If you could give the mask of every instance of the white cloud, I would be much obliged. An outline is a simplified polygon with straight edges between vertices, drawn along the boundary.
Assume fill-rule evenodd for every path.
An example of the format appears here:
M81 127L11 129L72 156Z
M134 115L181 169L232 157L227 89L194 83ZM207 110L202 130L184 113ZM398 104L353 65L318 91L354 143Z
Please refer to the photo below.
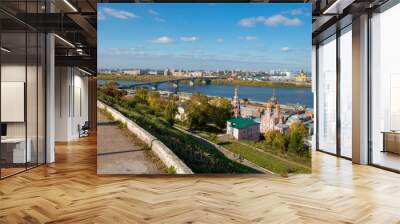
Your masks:
M276 26L280 25L289 26L297 26L301 24L302 23L300 19L296 18L291 19L280 14L278 14L273 16L272 16L265 19L264 24L268 26Z
M193 36L189 36L191 37L180 37L181 40L185 42L193 42L198 40L200 38Z
M257 39L257 37L255 36L243 36L245 37L240 37L240 39L248 41L252 41Z
M244 18L239 21L238 24L243 27L251 27L255 26L256 22L256 19L252 17L250 18Z
M101 11L103 10L99 10L97 14L98 21L99 20L105 20L106 18L103 12Z
M289 14L295 16L305 15L309 15L310 13L307 9L301 8L297 8L299 9L294 9L280 12L283 14Z
M286 52L290 51L290 48L288 47L282 47L280 50L284 52Z
M148 10L148 13L152 15L159 15L159 13L157 11L153 10L149 9L151 10Z
M138 16L131 12L122 10L118 10L110 8L103 8L103 11L105 15L107 15L120 19L138 18Z
M238 24L239 25L243 27L253 27L258 23L263 23L264 25L271 26L283 25L286 26L296 26L301 24L302 22L300 19L296 18L289 18L280 14L279 14L269 17L260 16L254 17L244 18L239 21Z
M158 17L153 18L155 19L155 21L163 23L167 21L166 20L162 18Z
M128 49L126 48L111 48L107 50L108 53L112 55L131 55L135 53L140 52L135 48Z
M157 38L151 41L154 43L161 44L169 44L173 42L174 40L171 38L167 36L162 36Z
M219 38L218 37L217 42L220 43L224 42L224 39L223 38Z
M150 55L156 56L157 54L153 52L145 51L144 49L136 48L110 48L108 49L100 50L99 52L101 56L101 54L105 54L113 56L120 56L125 58L125 59L133 57L141 57L152 56Z
M304 9L293 9L295 10L291 10L291 14L294 15L302 15L304 13L303 10Z

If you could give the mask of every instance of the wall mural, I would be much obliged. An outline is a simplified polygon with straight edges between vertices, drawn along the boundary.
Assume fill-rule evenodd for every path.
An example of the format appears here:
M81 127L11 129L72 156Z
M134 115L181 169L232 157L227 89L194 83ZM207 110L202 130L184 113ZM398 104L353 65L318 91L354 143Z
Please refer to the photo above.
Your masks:
M313 96L311 89L311 4L116 4L104 3L98 5L98 107L97 170L99 174L201 174L224 173L228 174L261 173L288 175L311 172L311 137L313 133Z

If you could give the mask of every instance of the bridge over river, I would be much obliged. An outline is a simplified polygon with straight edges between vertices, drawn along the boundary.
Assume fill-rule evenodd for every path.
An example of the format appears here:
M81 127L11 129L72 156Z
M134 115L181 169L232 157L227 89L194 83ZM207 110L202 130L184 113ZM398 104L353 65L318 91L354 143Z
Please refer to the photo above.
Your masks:
M138 87L149 86L157 90L159 85L161 84L168 83L173 83L173 84L175 88L179 88L179 83L183 81L187 82L188 81L189 81L189 85L194 86L196 80L201 80L202 84L209 84L212 79L218 79L218 77L189 77L185 78L180 78L167 80L157 81L140 82L128 85L122 85L118 87L121 89L134 89Z

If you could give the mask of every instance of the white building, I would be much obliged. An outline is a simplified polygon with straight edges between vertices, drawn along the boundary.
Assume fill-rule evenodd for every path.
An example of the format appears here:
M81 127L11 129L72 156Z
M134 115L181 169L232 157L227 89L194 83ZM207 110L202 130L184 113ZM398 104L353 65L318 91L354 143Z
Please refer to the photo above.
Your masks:
M188 73L190 74L190 77L202 77L203 73L202 75L202 72L198 71L196 71Z
M293 74L291 72L287 71L288 72L285 72L286 77L285 78L289 80L293 78Z
M179 105L177 108L177 112L175 116L175 120L176 119L180 121L185 121L187 116L186 117L185 111L185 107L183 105Z
M170 75L170 73L169 69L165 69L164 72L164 76L166 76Z
M259 140L260 136L260 124L252 119L250 118L237 117L231 119L227 121L227 134L228 134L234 137L235 139L240 140Z
M121 73L128 75L140 75L140 69L137 69L133 70L125 70Z

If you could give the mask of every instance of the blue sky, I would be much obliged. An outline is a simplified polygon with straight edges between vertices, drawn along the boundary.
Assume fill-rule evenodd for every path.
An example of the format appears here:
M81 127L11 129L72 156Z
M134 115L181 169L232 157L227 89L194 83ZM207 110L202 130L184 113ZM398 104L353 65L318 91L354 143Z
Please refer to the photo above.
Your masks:
M311 4L212 4L208 3L200 4L139 4L103 3L98 5L98 68L107 68L198 69L233 69L256 70L285 69L296 70L303 69L309 72L311 65Z

